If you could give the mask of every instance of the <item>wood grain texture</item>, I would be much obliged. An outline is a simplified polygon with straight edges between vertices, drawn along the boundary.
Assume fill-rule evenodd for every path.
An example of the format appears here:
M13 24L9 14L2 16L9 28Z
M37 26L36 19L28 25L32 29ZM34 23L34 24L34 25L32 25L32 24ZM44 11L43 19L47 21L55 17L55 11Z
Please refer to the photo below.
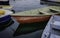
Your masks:
M39 17L33 16L12 16L20 23L24 23L22 24L27 23L32 23L37 22L48 21L50 17L51 16L37 16Z

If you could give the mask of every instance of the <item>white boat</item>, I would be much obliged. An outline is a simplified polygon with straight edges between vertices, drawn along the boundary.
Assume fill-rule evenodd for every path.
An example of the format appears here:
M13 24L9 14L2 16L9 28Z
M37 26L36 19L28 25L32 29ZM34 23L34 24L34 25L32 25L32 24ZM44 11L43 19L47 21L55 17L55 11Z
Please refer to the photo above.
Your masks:
M60 38L60 16L54 15L50 18L50 19L46 26L44 30L41 38Z

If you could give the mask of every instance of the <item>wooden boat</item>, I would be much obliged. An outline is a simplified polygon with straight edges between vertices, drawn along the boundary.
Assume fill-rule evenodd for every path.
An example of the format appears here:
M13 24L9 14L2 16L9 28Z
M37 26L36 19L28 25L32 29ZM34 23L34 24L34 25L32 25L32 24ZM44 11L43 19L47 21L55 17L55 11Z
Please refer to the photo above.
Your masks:
M60 8L56 6L48 6L50 7L46 7L38 9L26 11L13 14L11 16L15 18L18 22L23 23L30 23L37 22L48 21L51 15L55 15L56 13L56 15L60 14L60 10L59 12L60 9L56 9L57 8ZM51 9L52 7L53 9ZM53 10L54 8L55 10ZM54 12L55 11L57 12ZM56 8L55 8L55 7L56 7Z
M18 35L18 34L21 35L21 34L27 34L27 33L30 33L36 31L36 30L41 30L44 29L47 23L47 21L50 19L51 15L54 15L54 14L60 14L60 13L57 12L57 13L52 13L52 12L50 12L51 10L50 8L52 8L52 7L45 7L40 9L30 10L30 11L19 12L20 13L12 14L11 16L14 17L20 23L20 25L17 30L17 28L16 35ZM55 10L52 10L52 11L55 11ZM50 9L50 10L49 9ZM58 9L57 10L58 10Z

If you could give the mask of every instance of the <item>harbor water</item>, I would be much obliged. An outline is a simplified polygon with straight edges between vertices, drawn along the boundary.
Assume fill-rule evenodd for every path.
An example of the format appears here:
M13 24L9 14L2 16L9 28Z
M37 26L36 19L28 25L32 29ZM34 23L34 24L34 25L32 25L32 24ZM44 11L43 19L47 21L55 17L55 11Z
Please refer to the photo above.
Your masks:
M10 5L14 7L13 8L16 12L19 11L24 11L34 9L45 7L47 5L42 5L40 4L40 0L10 0Z

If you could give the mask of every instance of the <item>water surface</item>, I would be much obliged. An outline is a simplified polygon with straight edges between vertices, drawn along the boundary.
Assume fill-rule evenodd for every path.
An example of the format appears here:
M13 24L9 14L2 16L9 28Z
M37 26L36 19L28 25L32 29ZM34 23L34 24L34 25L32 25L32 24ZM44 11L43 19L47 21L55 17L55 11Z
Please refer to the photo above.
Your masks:
M22 11L34 9L45 7L47 5L42 5L40 4L40 0L17 0L13 1L10 1L10 4L15 7L13 9L16 11Z

